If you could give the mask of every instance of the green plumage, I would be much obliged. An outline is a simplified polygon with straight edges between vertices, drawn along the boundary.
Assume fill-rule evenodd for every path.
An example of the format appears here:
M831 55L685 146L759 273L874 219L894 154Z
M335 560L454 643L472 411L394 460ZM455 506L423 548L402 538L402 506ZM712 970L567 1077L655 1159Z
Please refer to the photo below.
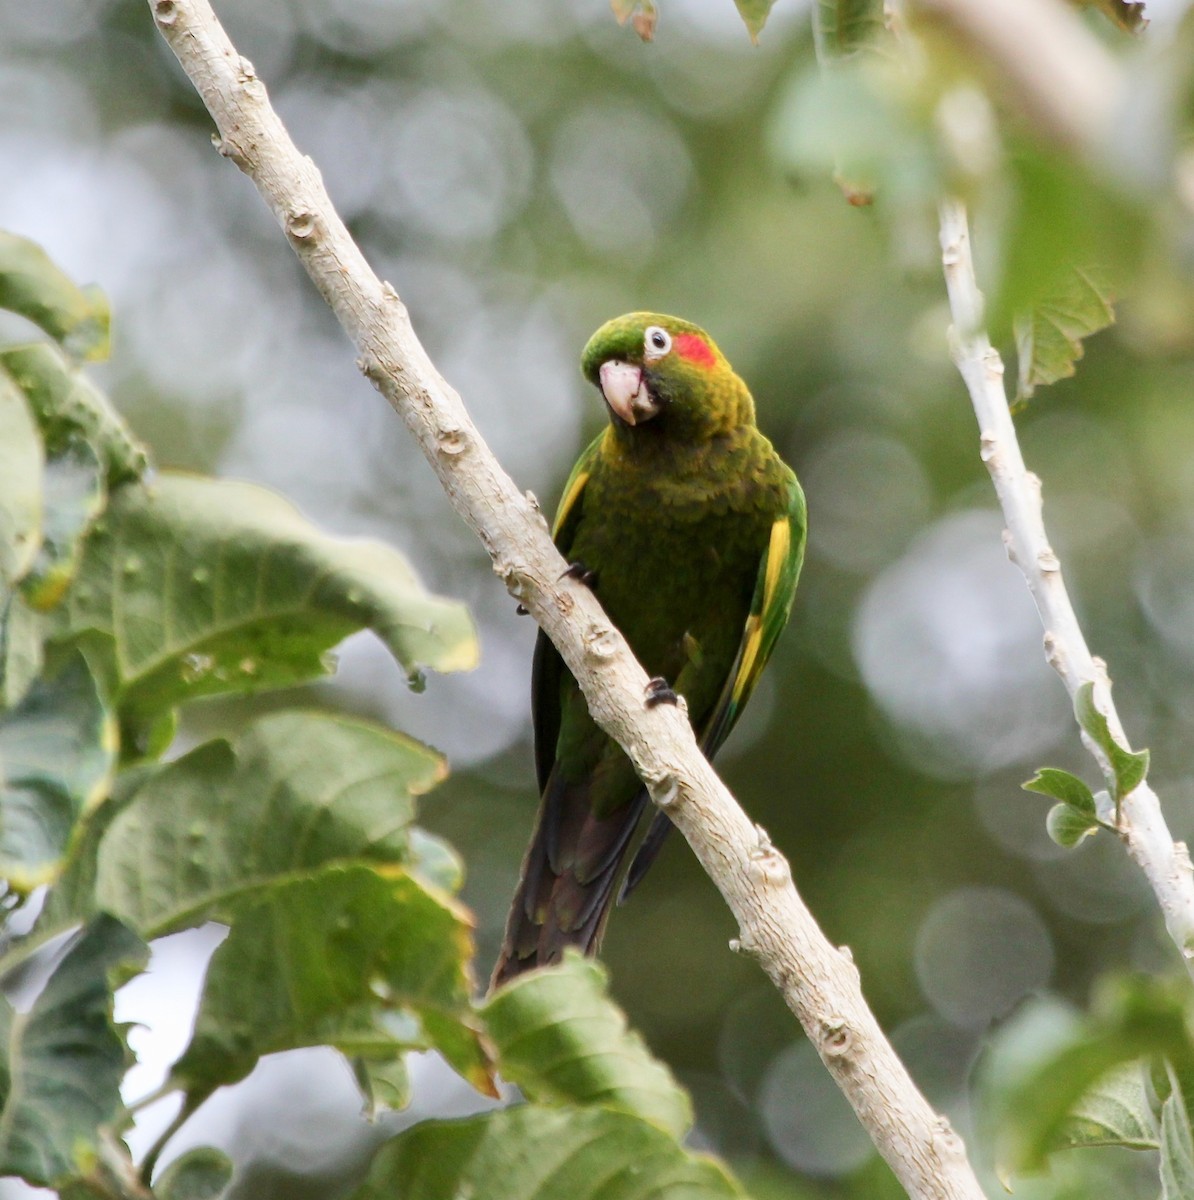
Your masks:
M612 423L586 449L567 484L553 534L562 554L595 573L594 593L650 675L663 677L683 696L704 752L712 758L742 710L788 617L803 555L805 531L804 499L795 477L756 427L752 396L705 333L686 321L638 312L610 322L593 335L582 357L582 370L606 395ZM568 944L596 953L628 854L650 804L626 754L593 722L579 688L542 632L535 653L532 699L541 807L494 976L495 985L531 967L558 960ZM670 823L659 813L640 843L623 892L635 885L658 851ZM626 400L637 379L642 382L634 400Z

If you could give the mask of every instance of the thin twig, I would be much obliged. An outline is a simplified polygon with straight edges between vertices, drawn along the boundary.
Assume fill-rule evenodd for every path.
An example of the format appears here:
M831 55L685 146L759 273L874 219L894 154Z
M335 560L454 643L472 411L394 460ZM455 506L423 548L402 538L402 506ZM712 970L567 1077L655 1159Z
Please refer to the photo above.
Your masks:
M563 577L566 565L553 546L536 504L516 489L477 433L459 397L437 372L414 333L397 292L374 275L333 208L316 167L296 150L249 63L237 54L206 0L148 0L158 27L195 86L218 126L218 149L249 175L282 225L299 259L359 351L359 367L397 410L420 445L457 510L481 540L507 587L549 634L584 692L595 719L627 752L657 805L668 810L740 923L739 947L756 957L781 992L907 1193L918 1200L978 1200L982 1195L960 1139L920 1094L863 1000L857 972L848 954L829 944L795 891L787 862L742 811L701 754L686 718L673 706L644 707L647 676L587 588Z
M983 328L983 301L974 272L966 209L962 202L950 198L940 206L940 233L944 269L953 323L951 339L954 359L970 393L980 429L980 455L989 471L1005 517L1007 552L1023 573L1043 623L1045 653L1072 697L1085 682L1093 683L1096 706L1105 714L1111 734L1126 750L1130 748L1111 695L1111 687L1105 663L1091 654L1068 595L1058 559L1049 542L1044 524L1039 477L1025 469L1003 383L1003 364ZM1153 788L1145 781L1123 798L1115 830L1144 873L1160 905L1169 932L1188 970L1194 975L1194 875L1186 845L1172 839ZM1106 775L1110 766L1099 747L1083 733L1083 740Z

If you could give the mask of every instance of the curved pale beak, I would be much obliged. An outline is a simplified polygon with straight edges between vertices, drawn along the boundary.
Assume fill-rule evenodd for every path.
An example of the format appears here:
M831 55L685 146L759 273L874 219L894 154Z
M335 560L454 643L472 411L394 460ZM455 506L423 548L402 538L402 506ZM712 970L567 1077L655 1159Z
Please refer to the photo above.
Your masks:
M602 394L612 410L627 424L635 425L653 417L660 411L661 405L652 397L644 379L642 368L615 359L601 364L599 375Z

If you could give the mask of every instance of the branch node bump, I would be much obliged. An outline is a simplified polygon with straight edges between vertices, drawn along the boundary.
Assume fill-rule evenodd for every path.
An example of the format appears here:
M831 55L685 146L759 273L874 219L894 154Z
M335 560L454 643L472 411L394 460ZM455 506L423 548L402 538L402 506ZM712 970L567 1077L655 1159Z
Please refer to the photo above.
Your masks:
M177 20L177 7L174 0L156 0L154 7L155 22L160 26L169 27Z
M525 492L525 496L532 509L537 513L541 513L541 506L537 497L533 491L529 489Z
M1046 630L1043 640L1044 650L1047 663L1060 674L1065 675L1065 656L1062 642L1056 633L1051 630Z
M298 209L290 211L287 215L285 224L286 232L291 239L298 242L305 242L313 238L317 230L317 219L315 214L309 210Z
M238 62L238 72L237 77L239 83L246 86L259 83L255 69L251 61L240 55Z
M847 945L838 946L838 952L849 965L854 965L854 960L851 948Z
M980 459L985 463L991 463L997 452L997 439L995 434L985 431L980 434Z
M360 372L374 384L378 384L384 380L386 373L380 359L371 353L357 357L355 364Z
M458 427L446 427L437 432L437 446L440 453L449 456L457 456L464 452L467 447L467 438L464 430Z
M615 654L617 647L617 636L612 628L595 623L589 627L585 634L585 643L590 655L594 658L600 660L607 660Z
M1057 556L1051 547L1047 546L1037 553L1037 564L1040 570L1044 574L1052 574L1057 573L1060 569L1060 563Z
M853 1036L844 1017L833 1015L821 1020L821 1047L824 1054L829 1057L841 1057L847 1055L853 1048Z
M791 880L790 866L786 859L775 847L765 829L759 825L755 825L756 844L749 853L749 874L760 883L777 886L783 886Z
M995 348L989 347L982 352L981 359L984 370L992 381L1001 382L1004 374L1004 366L1001 358Z
M1002 540L1006 554L1010 562L1019 566L1019 561L1015 546L1015 539L1010 529L1005 527L1002 532Z
M680 799L680 787L679 780L675 772L669 768L643 772L643 780L647 785L652 799L659 808L666 808L673 806Z

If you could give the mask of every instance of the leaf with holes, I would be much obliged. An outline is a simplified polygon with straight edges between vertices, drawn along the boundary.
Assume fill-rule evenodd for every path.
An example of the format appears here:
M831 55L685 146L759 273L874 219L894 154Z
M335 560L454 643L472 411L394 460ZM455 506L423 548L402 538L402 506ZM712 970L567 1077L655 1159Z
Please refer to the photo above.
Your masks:
M495 1091L470 1007L472 940L467 913L455 902L395 867L380 873L366 866L331 866L308 877L281 881L256 890L230 906L231 931L210 961L191 1042L171 1071L173 1081L186 1090L191 1108L218 1087L244 1078L262 1055L303 1046L331 1045L350 1057L388 1057L410 1048L435 1048L477 1088Z
M120 487L87 539L76 582L54 615L58 638L88 637L88 655L101 668L135 752L154 753L163 712L179 702L207 695L288 686L328 673L327 651L357 629L372 628L417 684L422 665L443 671L469 669L476 663L478 643L465 606L427 592L403 556L382 542L334 538L318 530L281 497L258 486L163 472L152 487Z
M382 1145L374 1158L365 1182L352 1196L352 1200L441 1200L449 1196L467 1196L478 1200L647 1200L745 1200L745 1192L718 1162L686 1150L657 1126L626 1113L601 1108L543 1107L523 1105L460 1121L424 1121Z
M625 1016L607 996L607 973L596 963L570 952L561 966L525 973L497 991L482 1010L488 1033L497 1050L501 1075L519 1086L531 1101L558 1103L601 1104L627 1111L657 1124L677 1138L683 1138L692 1124L691 1102L667 1068L651 1055L638 1033L628 1031Z
M49 456L57 455L72 439L82 439L92 446L104 465L107 483L112 487L141 478L147 467L147 452L103 393L54 345L40 342L0 350L0 363L25 395L41 429Z
M106 796L112 781L117 749L114 724L100 698L95 683L81 658L74 654L55 676L37 679L16 709L0 716L0 875L12 889L23 893L51 880L58 872L79 818Z
M10 233L0 232L0 307L24 316L62 344L67 351L78 358L101 359L108 356L110 313L106 299L95 287L80 288L63 273L36 243Z
M181 758L154 770L108 827L98 850L96 902L150 939L225 914L244 892L272 882L313 872L330 863L363 860L420 871L421 859L408 838L415 813L414 800L446 776L444 757L412 739L358 719L314 712L284 711L257 719L233 745L221 740L202 745ZM443 881L436 842L432 883Z
M0 1175L18 1175L34 1185L51 1186L82 1171L98 1149L101 1126L112 1123L123 1112L119 1087L127 1065L127 1047L112 1020L111 976L119 971L121 981L144 967L148 955L144 944L115 919L101 914L75 939L28 1012L17 1013L5 999L0 999L0 1045L3 1059L0 1075Z

